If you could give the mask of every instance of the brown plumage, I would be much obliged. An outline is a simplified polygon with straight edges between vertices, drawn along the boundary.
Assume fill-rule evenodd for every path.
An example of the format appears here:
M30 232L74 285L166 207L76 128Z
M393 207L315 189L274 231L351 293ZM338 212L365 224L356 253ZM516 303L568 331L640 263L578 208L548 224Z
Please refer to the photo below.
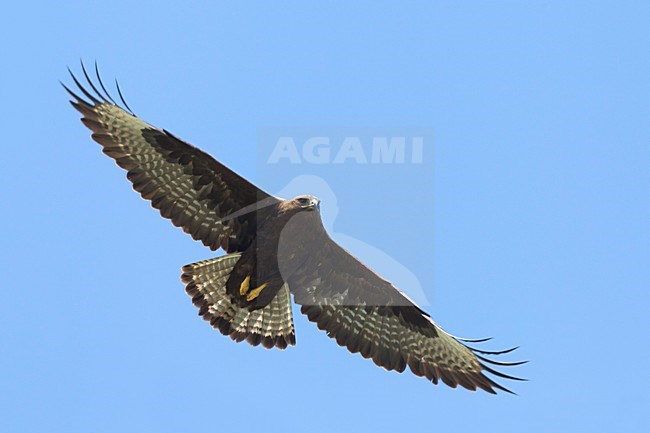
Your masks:
M185 266L181 278L200 315L214 327L235 340L284 349L295 342L290 293L310 320L352 353L358 353L388 370L404 371L408 366L413 373L436 383L440 380L452 387L460 385L471 390L481 389L494 394L496 389L511 392L487 376L485 372L504 378L520 380L489 368L486 363L507 366L522 364L491 361L481 355L498 355L512 351L488 352L470 348L465 343L481 341L462 340L446 333L422 310L393 285L368 268L329 237L321 222L318 199L309 195L283 200L266 193L202 151L167 132L144 122L133 114L118 91L125 108L121 108L107 93L95 66L96 79L101 91L95 86L82 65L84 75L92 91L86 90L71 72L73 80L85 98L79 96L63 85L74 99L71 103L83 115L82 121L92 132L92 138L102 146L104 152L126 171L134 189L166 218L212 250L222 248L227 255Z

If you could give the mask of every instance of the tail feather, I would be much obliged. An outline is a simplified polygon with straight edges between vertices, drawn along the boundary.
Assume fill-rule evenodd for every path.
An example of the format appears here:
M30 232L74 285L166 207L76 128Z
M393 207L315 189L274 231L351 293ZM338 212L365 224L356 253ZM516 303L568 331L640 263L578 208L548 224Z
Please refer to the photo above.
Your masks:
M277 347L283 349L290 345L295 345L295 336L291 306L290 293L287 286L283 286L275 297L266 307L252 311L237 305L226 292L226 283L230 273L239 259L240 254L236 253L184 266L181 279L186 285L186 291L192 298L193 304L199 308L199 314L214 327L238 342L245 340L254 346L261 344L267 348Z

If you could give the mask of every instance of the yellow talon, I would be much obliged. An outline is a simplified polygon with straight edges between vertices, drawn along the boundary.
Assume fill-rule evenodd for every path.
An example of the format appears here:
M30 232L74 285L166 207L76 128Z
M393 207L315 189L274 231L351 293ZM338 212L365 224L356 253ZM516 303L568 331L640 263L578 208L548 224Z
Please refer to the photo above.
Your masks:
M267 285L267 283L264 283L250 292L247 296L247 301L250 301L256 298L260 293Z
M250 276L251 275L247 276L241 284L240 287L240 294L241 296L245 295L248 291L250 287L249 282L250 284Z

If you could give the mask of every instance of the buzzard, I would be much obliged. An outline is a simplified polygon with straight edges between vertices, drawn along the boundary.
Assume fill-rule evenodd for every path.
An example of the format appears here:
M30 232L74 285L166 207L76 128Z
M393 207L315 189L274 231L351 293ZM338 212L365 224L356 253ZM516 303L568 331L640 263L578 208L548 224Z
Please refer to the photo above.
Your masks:
M113 99L102 82L95 63L95 84L82 63L82 70L89 87L85 88L69 69L74 82L83 96L78 95L61 83L73 98L70 102L82 115L81 122L92 131L92 138L103 147L103 152L124 169L135 190L166 218L212 250L224 249L225 255L183 266L181 279L200 316L221 332L239 342L244 340L255 346L284 349L295 342L291 295L307 317L339 344L388 370L404 371L408 366L413 373L437 384L439 380L452 387L461 386L470 390L481 389L494 394L498 390L511 392L484 373L515 380L523 380L502 373L487 365L514 366L524 362L500 362L483 356L507 353L515 349L489 352L471 348L468 344L487 340L468 340L455 337L442 330L431 317L392 284L367 267L328 236L321 222L318 199L310 194L286 200L268 194L204 152L163 129L152 126L136 116L126 103L118 84L117 89L123 107Z

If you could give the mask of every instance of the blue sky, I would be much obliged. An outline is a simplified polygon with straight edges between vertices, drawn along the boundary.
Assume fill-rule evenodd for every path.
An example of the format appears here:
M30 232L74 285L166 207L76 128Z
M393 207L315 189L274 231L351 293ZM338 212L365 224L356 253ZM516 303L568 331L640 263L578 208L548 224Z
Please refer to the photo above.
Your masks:
M577 432L647 431L650 250L650 119L649 5L645 2L474 1L418 2L245 2L204 2L180 8L176 2L24 2L5 5L0 35L3 41L2 240L0 267L5 292L0 307L0 432L101 432L266 431L357 432L422 431ZM179 281L180 266L214 255L162 218L132 191L122 172L93 144L57 80L67 82L66 65L78 71L78 58L99 62L105 81L118 77L128 102L139 116L192 142L269 191L315 192L331 198L322 204L338 240L398 281L418 281L433 318L451 333L469 337L496 336L485 348L521 347L510 359L530 359L531 363L510 371L531 381L509 384L520 396L494 396L432 385L414 375L389 373L339 347L296 311L297 346L281 353L234 343L201 321ZM315 164L265 163L278 131L297 137L327 135L334 153L347 135L356 135L366 150L373 135L425 136L422 164Z

